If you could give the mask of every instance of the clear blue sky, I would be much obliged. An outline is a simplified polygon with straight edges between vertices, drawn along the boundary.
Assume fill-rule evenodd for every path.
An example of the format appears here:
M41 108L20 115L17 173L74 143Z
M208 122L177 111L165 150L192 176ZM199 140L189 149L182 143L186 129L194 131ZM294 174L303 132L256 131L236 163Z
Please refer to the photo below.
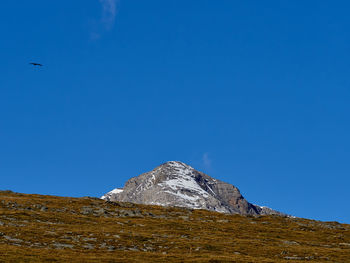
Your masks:
M246 1L120 0L115 7L112 1L91 1L2 0L0 11L0 165L1 189L10 189L17 192L75 196L100 196L115 187L121 187L127 179L147 171L168 160L180 160L214 177L236 185L249 201L301 217L350 223L349 197L350 173L350 4L346 1L311 0L307 1ZM27 63L32 61L44 64L43 68L35 68Z

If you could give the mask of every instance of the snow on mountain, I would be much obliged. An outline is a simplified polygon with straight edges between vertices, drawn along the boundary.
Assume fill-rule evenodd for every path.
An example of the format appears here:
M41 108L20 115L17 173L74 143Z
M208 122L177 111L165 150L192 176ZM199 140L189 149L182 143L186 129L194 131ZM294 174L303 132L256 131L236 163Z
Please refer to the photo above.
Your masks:
M151 171L132 178L127 181L123 189L117 188L109 192L100 198L110 201L119 201L153 205L186 207L193 209L205 209L218 212L249 215L270 214L274 214L285 215L281 213L266 207L262 207L252 204L245 200L238 189L232 185L213 178L199 171L184 163L176 161L171 161L157 167Z
M117 189L114 189L101 197L101 199L108 200L110 196L114 195L112 194L117 194L123 192L123 189L119 188L115 188Z

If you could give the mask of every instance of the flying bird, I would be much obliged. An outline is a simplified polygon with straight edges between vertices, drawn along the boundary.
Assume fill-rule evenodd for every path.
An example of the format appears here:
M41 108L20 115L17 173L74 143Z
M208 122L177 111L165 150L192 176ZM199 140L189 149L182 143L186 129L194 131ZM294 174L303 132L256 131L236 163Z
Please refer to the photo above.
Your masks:
M34 66L41 66L39 67L44 66L42 64L31 62L32 63L28 63Z

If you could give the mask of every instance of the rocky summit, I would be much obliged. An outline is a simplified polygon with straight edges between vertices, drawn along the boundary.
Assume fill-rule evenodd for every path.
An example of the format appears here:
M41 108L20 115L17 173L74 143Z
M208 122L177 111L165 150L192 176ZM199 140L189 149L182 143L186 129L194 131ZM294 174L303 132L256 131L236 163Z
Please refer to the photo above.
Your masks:
M216 179L196 170L187 164L177 161L170 161L159 166L151 171L132 178L128 180L123 188L117 188L109 192L100 198L109 201L113 201L128 202L140 204L155 205L175 207L184 207L194 209L204 209L223 213L247 215L286 215L282 213L274 210L267 207L263 207L249 203L241 194L238 188L232 185Z

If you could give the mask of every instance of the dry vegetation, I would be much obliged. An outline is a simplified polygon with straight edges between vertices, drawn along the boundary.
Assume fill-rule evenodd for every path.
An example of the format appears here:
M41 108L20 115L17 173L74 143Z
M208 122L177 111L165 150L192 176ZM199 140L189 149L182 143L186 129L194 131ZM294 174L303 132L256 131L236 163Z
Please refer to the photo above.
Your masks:
M200 210L193 210L178 208L167 208L126 203L113 203L94 198L70 198L50 196L18 194L3 190L0 194L0 262L198 262L337 262L341 263L350 262L350 225L340 224L336 222L322 222L303 219L268 216L254 217L245 217L237 215L228 215Z

